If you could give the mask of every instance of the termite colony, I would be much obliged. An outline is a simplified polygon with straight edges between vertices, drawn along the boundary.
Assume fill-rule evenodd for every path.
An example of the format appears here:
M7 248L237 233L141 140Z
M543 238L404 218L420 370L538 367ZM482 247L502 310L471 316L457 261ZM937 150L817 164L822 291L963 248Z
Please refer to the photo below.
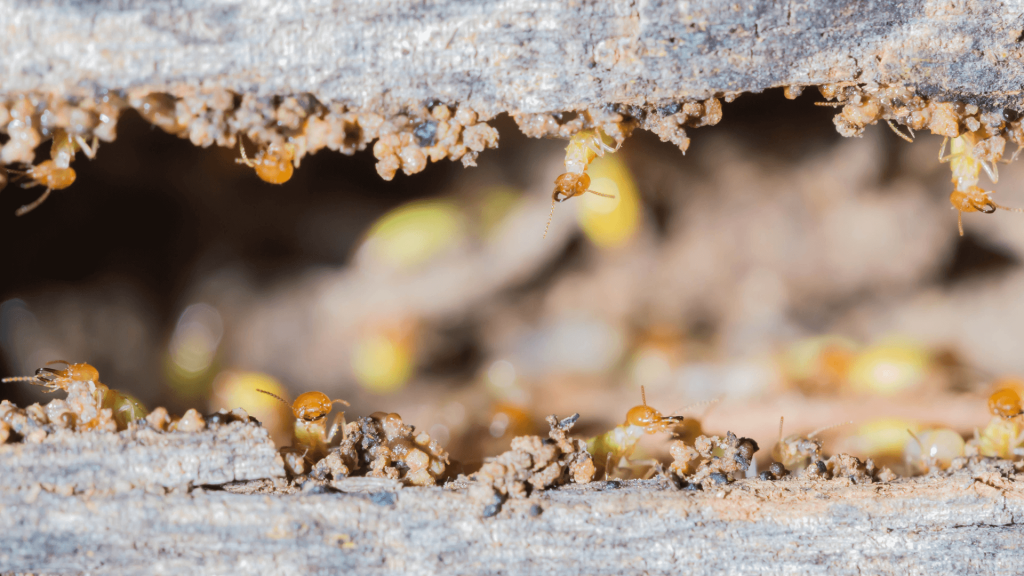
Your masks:
M0 98L0 134L8 136L0 150L0 191L10 182L21 181L24 188L40 186L46 189L34 201L19 208L15 214L20 216L32 211L48 198L52 190L62 190L74 184L77 175L71 165L80 150L90 159L94 157L100 141L112 142L116 135L116 124L121 112L127 105L122 98L111 92L92 98L86 98L74 103L55 97L29 96L6 100ZM36 164L35 148L47 141L51 141L50 158ZM4 167L18 163L25 168L17 170Z
M824 457L819 434L828 428L805 434L783 435L782 422L767 468L756 474L757 441L728 432L723 437L689 429L683 416L665 415L648 404L642 389L640 404L626 411L623 423L586 441L569 435L580 415L560 419L548 416L549 437L519 436L512 439L510 450L487 460L475 474L454 478L448 454L436 440L405 423L398 414L379 412L346 423L344 412L335 406L348 404L317 391L299 395L293 403L269 393L290 408L296 420L292 445L281 450L285 470L294 485L319 484L336 485L351 477L369 477L415 486L432 486L452 479L451 489L465 488L487 517L498 513L506 499L522 499L534 492L570 484L585 485L597 480L648 478L657 475L661 484L685 490L718 490L752 477L763 481L840 480L857 484L892 481L898 477L889 468L843 453ZM192 433L229 424L254 422L243 409L223 410L205 417L192 408L178 419L159 407L148 413L136 400L101 383L97 369L88 364L54 361L37 370L35 375L5 378L2 383L27 382L67 396L21 409L6 400L0 403L0 443L39 443L66 433L114 433L126 430L152 430L171 433ZM908 440L903 456L908 474L920 475L960 469L986 458L1018 461L1024 454L1024 403L1015 380L996 384L988 402L993 419L967 442L955 431L941 427L907 432ZM641 438L651 435L665 436L672 461L666 468L657 459L631 459Z
M23 409L6 400L0 401L0 444L7 442L20 442L37 443L44 441L48 436L62 432L115 432L142 427L168 432L197 432L206 428L208 424L219 425L237 421L249 422L250 418L243 410L223 411L205 418L192 408L180 417L170 415L166 409L159 407L148 413L138 402L131 397L105 385L100 381L97 369L89 364L54 361L36 371L35 375L3 378L0 383L25 382L46 388L50 392L65 392L66 398L52 400L44 405L34 403Z
M417 433L414 427L404 423L399 414L378 412L346 424L343 412L339 412L328 422L334 403L349 405L343 400L331 400L325 393L313 391L302 394L290 405L296 420L292 445L281 450L289 476L299 483L308 478L318 481L330 482L357 475L400 481L406 484L422 486L433 485L440 479L445 477L446 467L450 464L448 454L427 433ZM287 405L287 401L271 393L260 390Z
M75 171L70 165L79 150L92 159L100 142L112 142L116 136L116 126L122 112L132 107L145 119L165 132L190 140L195 146L239 147L239 163L252 167L261 180L279 185L289 180L303 158L324 148L350 155L372 146L381 178L391 180L400 168L406 175L423 171L428 161L459 160L466 166L474 166L478 153L498 145L498 133L483 116L466 107L434 102L405 106L401 111L388 115L352 110L340 104L323 104L308 94L284 97L241 96L226 90L205 91L186 88L173 95L145 90L105 93L96 97L73 100L52 96L31 95L0 99L0 135L7 136L0 149L0 191L10 182L22 180L25 187L44 186L45 192L17 212L25 215L44 201L51 191L67 188L75 181ZM51 158L36 165L36 147L52 139ZM242 135L255 147L247 155ZM22 165L23 169L12 170L9 165Z
M240 146L239 162L254 168L260 179L277 185L287 181L306 155L315 153L325 148L348 155L364 150L372 144L379 176L390 181L400 168L405 174L418 173L425 168L428 160L437 162L445 158L462 161L465 166L474 166L477 155L484 149L497 147L498 132L471 109L432 102L405 107L401 112L389 116L352 110L341 104L325 104L308 94L284 97L239 96L231 92L222 91L181 93L176 97L166 94L146 94L129 98L129 102L148 120L168 132L190 140L195 145L205 147L215 144L227 147ZM238 135L247 137L257 147L250 160Z
M821 104L842 107L842 111L833 119L838 131L845 137L861 136L865 127L884 120L902 138L912 142L914 132L927 129L945 138L938 155L939 162L951 164L953 188L949 199L957 214L959 233L963 235L962 216L964 212L992 213L997 210L1024 211L995 203L990 197L992 193L978 186L980 175L983 170L994 184L998 182L998 163L1015 160L1024 142L1024 128L1018 115L1011 111L983 111L973 104L933 101L917 95L910 88L899 86L824 85L818 89L828 101ZM1017 145L1017 149L1008 160L1004 158L1008 141ZM896 127L896 123L903 125L910 133L906 135ZM950 155L945 155L946 143L950 143Z

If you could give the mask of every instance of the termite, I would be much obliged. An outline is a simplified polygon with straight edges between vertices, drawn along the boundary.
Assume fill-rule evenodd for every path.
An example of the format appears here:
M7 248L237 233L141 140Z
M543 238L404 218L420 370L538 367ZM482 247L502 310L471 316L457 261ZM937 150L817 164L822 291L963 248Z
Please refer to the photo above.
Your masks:
M324 393L316 391L307 392L300 395L290 404L282 398L266 390L257 389L258 392L269 395L291 408L296 419L294 430L294 447L306 449L306 459L314 464L326 455L329 446L337 434L339 430L343 431L345 423L344 412L339 412L328 429L327 423L328 417L336 403L349 406L348 402L340 399L332 400Z
M76 417L76 430L97 430L108 429L111 425L122 431L139 417L145 415L145 410L132 398L116 390L111 389L100 382L98 370L88 363L72 363L62 360L56 360L47 363L44 367L37 369L34 376L11 377L0 380L3 383L23 381L42 386L52 392L61 390L67 393L66 402ZM62 364L66 366L63 370L49 367L55 364Z
M948 137L944 138L939 154L939 163L950 163L954 188L949 198L953 208L957 211L957 220L960 236L964 235L962 224L962 212L972 212L993 213L998 209L1015 212L1024 212L1022 208L1013 208L1000 205L991 200L992 191L987 191L977 186L981 170L984 169L994 184L998 181L998 171L994 162L987 162L976 150L977 137L975 133L967 132L950 140ZM948 142L950 146L950 152L948 156L944 154Z
M645 388L641 385L642 404L631 408L627 413L624 423L601 435L592 438L587 441L587 448L598 466L604 465L605 477L618 468L623 458L628 459L635 450L641 438L646 434L653 434L661 432L670 432L675 425L683 421L685 417L672 415L664 416L657 410L646 404Z
M614 198L614 195L606 194L589 189L591 178L586 172L587 167L593 159L606 153L614 153L619 147L613 148L605 143L599 129L578 131L571 139L569 144L566 148L566 154L564 163L566 172L558 176L555 181L555 186L552 196L551 210L544 234L545 238L550 227L556 202L561 202L573 197L589 192L602 197Z
M30 179L31 181L21 186L25 189L40 185L47 187L44 193L34 201L17 209L14 215L22 216L32 211L45 201L53 190L62 190L73 184L76 177L75 170L69 167L62 168L53 160L47 160L23 172L11 170L11 172Z
M1020 396L1015 390L1008 388L1000 388L989 397L988 406L993 417L987 426L982 431L975 430L975 441L982 456L986 456L1012 459L1022 454L1021 446L1024 442L1024 424L1021 417L1024 407Z
M845 422L818 428L806 436L795 434L783 437L783 428L784 418L780 416L779 439L773 448L771 455L774 461L781 462L786 469L793 470L806 467L813 461L820 460L822 441L815 438L818 434L853 422Z
M254 159L248 159L241 138L239 138L239 146L242 158L235 161L254 169L258 177L264 181L273 184L282 184L290 180L294 171L293 162L295 155L295 146L289 143L283 144L274 143L265 149L260 149Z
M914 472L928 472L937 468L941 470L948 469L951 465L953 459L964 456L965 450L965 442L959 433L947 428L939 428L922 431L919 435L908 429L908 433L913 439L906 444L904 451L904 457L907 464Z

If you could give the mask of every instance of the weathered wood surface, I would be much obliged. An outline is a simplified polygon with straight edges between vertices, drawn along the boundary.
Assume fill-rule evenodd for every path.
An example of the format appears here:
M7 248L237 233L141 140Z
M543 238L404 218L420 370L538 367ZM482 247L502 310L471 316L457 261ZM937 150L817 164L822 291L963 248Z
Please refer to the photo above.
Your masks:
M255 424L233 423L197 432L161 432L147 427L116 433L79 433L63 431L50 435L40 443L0 443L0 491L24 489L31 491L41 487L61 493L122 491L136 487L152 489L186 489L190 486L215 485L238 481L285 476L283 462L265 429Z
M408 102L437 98L490 113L558 111L610 103L643 104L705 98L716 93L760 91L770 87L849 81L910 84L926 95L941 95L1024 109L1024 4L1019 0L755 0L741 1L604 0L581 2L522 0L461 0L349 2L314 0L98 0L0 1L0 94L50 89L70 94L139 87L210 86L266 95L310 92L323 100L380 110L393 110Z
M93 498L21 491L0 492L0 572L142 574L492 574L517 575L676 574L858 574L943 575L1020 573L1020 550L1024 543L1024 484L1006 473L975 470L936 479L852 486L847 480L776 482L746 480L718 492L678 491L653 481L565 488L507 502L496 516L484 519L481 507L459 491L423 487L371 494L246 495L203 490L159 496L140 490Z

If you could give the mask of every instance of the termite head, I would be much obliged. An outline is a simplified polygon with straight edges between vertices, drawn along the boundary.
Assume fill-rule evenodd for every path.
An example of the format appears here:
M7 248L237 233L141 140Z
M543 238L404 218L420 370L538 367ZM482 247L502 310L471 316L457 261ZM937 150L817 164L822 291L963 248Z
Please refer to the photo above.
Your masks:
M977 186L971 186L965 191L955 189L950 196L950 201L954 208L961 212L975 212L992 213L996 211L998 207L989 197L990 191L986 191Z
M1012 389L1008 388L1002 388L993 393L989 398L988 405L990 410L993 415L1006 419L1014 418L1024 413L1020 395Z
M326 394L316 391L313 391L300 394L290 406L296 419L308 422L314 422L322 419L329 415L332 410L334 403L340 403L348 407L349 403L343 400L331 400ZM289 403L284 399L268 391L257 389L257 391L273 397L277 399L286 405Z
M581 195L588 191L591 180L588 174L585 173L579 174L568 172L562 174L555 179L555 188L552 196L553 200L560 202L572 197ZM560 194L563 198L558 198Z
M954 209L958 210L958 226L961 237L963 236L962 217L962 212L979 212L990 214L999 209L1006 211L1017 212L1024 212L1024 209L1007 207L996 203L989 197L993 192L984 190L977 186L971 185L966 190L954 189L950 196L950 201Z
M84 363L75 363L73 364L68 364L66 369L59 372L60 377L67 378L74 381L85 382L91 381L95 382L99 382L99 377L98 370L90 364Z
M644 428L647 433L667 432L677 423L682 422L684 418L681 416L664 416L657 410L651 407L646 404L645 391L641 386L642 400L643 403L630 409L627 413L625 424Z
M66 390L71 382L93 382L99 385L99 377L98 370L90 364L84 363L71 363L61 360L56 360L47 363L44 367L37 369L34 376L4 378L1 382L25 381L44 386L53 390L59 389ZM67 368L60 370L49 366L53 364L64 364Z
M281 144L275 143L266 148L259 151L254 159L249 159L246 154L240 138L239 143L242 158L236 161L254 169L258 177L266 182L274 184L282 184L290 180L294 171L293 162L295 155L295 146L289 143Z

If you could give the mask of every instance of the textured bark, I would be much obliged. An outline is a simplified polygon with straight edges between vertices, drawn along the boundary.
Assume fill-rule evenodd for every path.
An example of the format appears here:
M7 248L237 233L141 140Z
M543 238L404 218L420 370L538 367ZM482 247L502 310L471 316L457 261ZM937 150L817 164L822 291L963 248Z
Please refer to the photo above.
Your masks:
M147 428L119 433L77 433L65 431L50 435L40 443L0 443L0 491L19 490L38 491L40 487L62 494L122 491L134 488L163 489L184 489L190 486L215 485L244 480L284 477L283 463L265 429L255 424L234 423L194 433L175 432L167 433Z
M715 94L753 92L779 86L850 82L909 84L921 94L1023 109L1021 86L1024 75L1024 17L1020 0L913 0L900 2L863 0L754 0L750 2L637 0L574 2L519 0L466 0L339 2L309 0L49 1L0 0L0 93L54 90L68 94L91 94L100 89L219 87L266 96L310 92L321 99L377 111L393 111L408 103L433 99L466 104L483 113L570 110L609 103L652 104L703 99Z
M746 480L714 492L677 491L655 481L568 487L506 502L498 514L485 519L480 506L461 491L438 488L408 488L392 492L265 495L196 490L191 493L156 495L137 490L94 498L23 491L0 491L0 570L51 573L182 574L186 573L253 574L504 574L508 575L627 574L922 574L933 575L1019 573L1019 551L1024 542L1024 484L1014 479L1013 466L982 464L944 477L855 486L847 480L774 482Z

